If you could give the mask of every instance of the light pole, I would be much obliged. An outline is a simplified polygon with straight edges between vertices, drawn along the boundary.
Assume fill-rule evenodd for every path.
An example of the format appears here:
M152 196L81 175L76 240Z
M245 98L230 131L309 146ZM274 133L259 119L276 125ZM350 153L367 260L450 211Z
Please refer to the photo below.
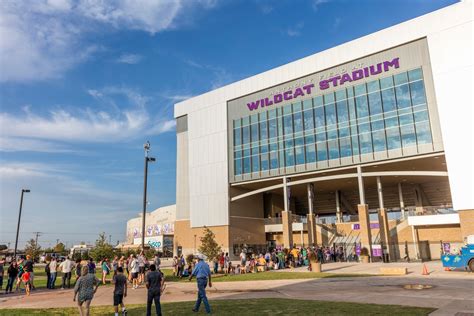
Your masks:
M146 215L147 193L147 180L148 166L148 162L153 162L157 159L148 156L148 152L150 151L151 145L149 141L147 141L144 145L145 156L144 177L144 183L143 202L143 206L142 227L142 237L141 246L142 250L144 250L145 244L145 229Z
M16 260L16 256L18 244L18 240L20 224L22 208L23 200L24 193L28 193L31 191L28 189L22 189L21 193L21 197L20 204L18 221L17 228L15 245L14 252L14 257L13 255L14 260Z

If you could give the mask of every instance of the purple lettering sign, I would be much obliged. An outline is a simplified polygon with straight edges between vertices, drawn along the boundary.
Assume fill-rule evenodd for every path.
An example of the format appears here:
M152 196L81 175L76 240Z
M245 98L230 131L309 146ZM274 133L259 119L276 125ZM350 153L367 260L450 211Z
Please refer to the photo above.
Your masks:
M352 230L360 230L360 224L356 223L357 224L352 224Z
M372 256L377 257L382 257L382 249L377 248L373 248L372 251Z
M352 82L388 71L392 68L396 69L399 68L399 56L390 61L386 61L373 65L352 71L352 73L346 73L328 78L328 79L319 81L319 90L325 90L334 87L341 86L348 82ZM315 85L313 84L309 84L294 90L289 90L282 93L274 94L273 97L268 97L248 103L247 106L250 111L256 110L260 107L261 108L282 102L291 100L311 94Z
M380 227L379 223L370 223L370 228L373 229L379 229Z

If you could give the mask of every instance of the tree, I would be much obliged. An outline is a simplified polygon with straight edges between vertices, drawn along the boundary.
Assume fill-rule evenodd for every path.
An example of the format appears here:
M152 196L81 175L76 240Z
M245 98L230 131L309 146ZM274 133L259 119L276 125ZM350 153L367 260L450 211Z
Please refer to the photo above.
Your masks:
M92 257L95 261L99 261L104 259L106 258L110 259L113 257L114 253L112 245L110 245L107 241L105 233L101 233L96 241L94 249L92 249L89 253L90 257Z
M221 248L217 243L215 240L215 235L209 228L205 227L203 228L205 228L203 237L200 237L201 244L199 247L199 252L200 252L206 256L210 260L212 260L216 258L221 252Z
M24 250L26 254L26 255L30 255L33 260L39 257L39 256L41 252L41 248L34 239L30 239L27 243Z
M60 242L54 247L54 251L55 253L64 254L66 253L66 249L64 244Z
M0 251L8 249L7 245L3 244L1 244L0 247Z

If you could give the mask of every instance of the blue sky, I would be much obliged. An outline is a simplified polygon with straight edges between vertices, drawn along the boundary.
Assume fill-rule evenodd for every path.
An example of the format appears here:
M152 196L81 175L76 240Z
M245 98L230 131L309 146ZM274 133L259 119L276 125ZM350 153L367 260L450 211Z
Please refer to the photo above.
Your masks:
M261 0L106 1L64 0L10 1L0 1L0 244L14 243L21 187L33 191L25 196L20 239L21 246L37 231L42 232L39 241L42 246L54 245L58 239L70 245L81 241L94 242L99 232L106 232L114 242L124 239L126 221L140 212L143 181L143 143L148 139L152 144L152 154L158 161L149 167L149 210L175 202L175 167L176 149L173 104L182 100L354 39L452 4L457 1L406 0L402 1L296 0L265 1Z

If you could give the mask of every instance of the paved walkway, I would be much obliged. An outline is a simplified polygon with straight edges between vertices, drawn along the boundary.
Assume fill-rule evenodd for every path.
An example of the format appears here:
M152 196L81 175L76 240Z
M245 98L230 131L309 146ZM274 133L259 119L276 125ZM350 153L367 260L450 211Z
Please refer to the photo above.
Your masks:
M208 290L209 300L222 299L277 298L290 298L294 299L338 301L364 303L389 304L439 308L433 315L455 315L460 312L464 315L474 315L474 274L462 272L448 272L435 270L430 276L422 276L416 275L416 269L420 267L413 263L413 273L402 277L381 277L335 278L299 280L252 281L244 282L215 282L213 288ZM29 298L22 295L0 295L0 308L29 308L70 307L74 306L72 290L58 290L52 291L43 290L34 292ZM196 283L181 282L177 283L168 283L165 293L162 298L162 302L189 301L195 300L196 295ZM367 265L343 263L324 264L322 269L328 272L355 273L370 273L377 270L376 264ZM112 287L108 287L100 287L91 305L112 305ZM143 304L146 300L145 287L135 290L129 289L129 294L125 301L129 304ZM419 284L432 286L428 289L418 290L410 290L403 287L408 284Z

